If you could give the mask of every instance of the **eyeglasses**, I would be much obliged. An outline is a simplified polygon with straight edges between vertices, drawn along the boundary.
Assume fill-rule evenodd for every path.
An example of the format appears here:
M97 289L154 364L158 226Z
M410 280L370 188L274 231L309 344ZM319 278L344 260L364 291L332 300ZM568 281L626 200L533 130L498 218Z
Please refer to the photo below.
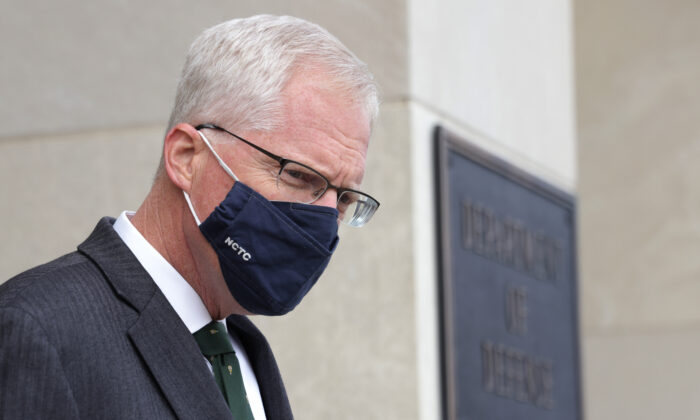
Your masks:
M278 162L280 168L276 176L276 184L278 189L285 198L289 200L306 204L311 204L320 199L329 188L335 189L337 193L337 208L339 212L339 220L351 226L360 227L366 224L371 218L379 206L379 202L367 194L356 190L332 185L327 178L314 169L306 165L274 154L215 124L208 123L196 126L195 130L210 129L224 132L232 136Z

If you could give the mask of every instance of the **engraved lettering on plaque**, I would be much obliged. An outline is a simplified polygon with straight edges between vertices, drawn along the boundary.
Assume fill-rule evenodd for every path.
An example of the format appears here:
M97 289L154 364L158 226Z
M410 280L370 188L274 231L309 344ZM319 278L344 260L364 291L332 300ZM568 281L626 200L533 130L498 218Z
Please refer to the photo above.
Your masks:
M461 229L462 247L484 257L526 273L536 279L553 282L558 278L562 245L559 240L550 237L540 232L534 232L526 228L521 221L499 216L491 209L466 200L462 202Z
M527 332L527 316L528 312L527 305L527 293L526 288L509 286L506 291L506 325L507 331L513 334L524 336Z
M551 360L534 357L517 349L488 341L483 341L481 345L482 373L482 386L485 391L502 397L529 404L545 409L551 410L554 406L553 393L553 369Z
M576 205L574 197L509 163L478 148L440 128L435 131L436 141L439 241L440 267L441 362L443 386L443 418L451 420L469 419L546 420L581 420L577 333L576 260Z

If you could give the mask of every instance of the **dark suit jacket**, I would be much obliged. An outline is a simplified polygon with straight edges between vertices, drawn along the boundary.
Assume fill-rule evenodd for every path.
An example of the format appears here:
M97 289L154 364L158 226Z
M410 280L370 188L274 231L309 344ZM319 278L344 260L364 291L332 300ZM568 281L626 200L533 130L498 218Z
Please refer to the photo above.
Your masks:
M0 286L0 419L173 419L231 419L231 414L193 337L150 277L112 228L113 219L103 218L87 240L79 246L77 251L21 274ZM232 316L227 319L228 328L239 336L249 356L258 381L268 419L292 419L291 411L277 366L269 346L263 336L246 317Z

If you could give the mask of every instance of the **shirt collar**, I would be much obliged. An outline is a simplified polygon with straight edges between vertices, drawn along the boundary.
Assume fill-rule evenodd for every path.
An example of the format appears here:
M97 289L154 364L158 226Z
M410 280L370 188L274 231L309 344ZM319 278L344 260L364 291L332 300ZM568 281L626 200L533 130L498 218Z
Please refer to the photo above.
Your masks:
M201 298L191 286L180 274L141 234L133 225L129 219L135 212L123 211L113 225L114 229L157 285L175 311L192 334L213 320L212 319Z

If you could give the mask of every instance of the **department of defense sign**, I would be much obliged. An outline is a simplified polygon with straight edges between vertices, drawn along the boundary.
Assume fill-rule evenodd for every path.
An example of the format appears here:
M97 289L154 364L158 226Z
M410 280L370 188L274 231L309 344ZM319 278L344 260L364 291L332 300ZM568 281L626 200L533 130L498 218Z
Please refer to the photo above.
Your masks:
M581 419L576 291L575 213L573 197L486 153L439 127L435 129L437 161L441 315L444 415L449 420L576 420Z

